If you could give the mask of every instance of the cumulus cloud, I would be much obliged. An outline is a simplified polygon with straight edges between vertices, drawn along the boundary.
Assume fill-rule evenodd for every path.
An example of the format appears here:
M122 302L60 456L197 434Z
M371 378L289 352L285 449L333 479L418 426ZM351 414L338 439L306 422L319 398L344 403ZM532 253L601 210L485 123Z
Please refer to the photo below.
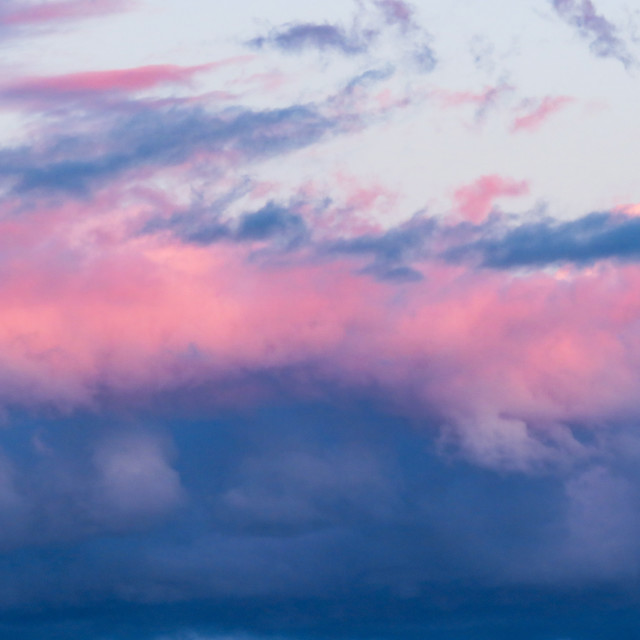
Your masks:
M111 524L120 521L126 528L133 522L163 515L175 508L183 499L183 491L178 473L169 465L160 442L147 435L129 433L109 439L99 444L94 456L94 462L97 473L93 496L96 519L105 521Z

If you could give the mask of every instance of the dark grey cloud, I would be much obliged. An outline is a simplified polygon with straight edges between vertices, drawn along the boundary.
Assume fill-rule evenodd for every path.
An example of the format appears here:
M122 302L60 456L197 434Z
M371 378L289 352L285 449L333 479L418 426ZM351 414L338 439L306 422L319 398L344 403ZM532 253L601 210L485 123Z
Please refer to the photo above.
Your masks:
M529 267L543 267L547 265L566 263L584 265L607 259L640 260L640 218L608 212L594 213L569 222L559 222L548 220L523 224L507 230L497 227L478 228L481 238L451 247L444 254L450 259L478 258L486 266L496 268Z
M142 233L155 233L159 231L169 231L184 242L202 245L208 245L223 241L242 243L249 242L268 242L276 249L287 251L299 246L310 237L310 231L302 216L295 212L296 205L284 206L269 202L257 211L246 212L234 219L224 216L225 208L235 196L227 195L219 199L210 206L176 213L167 219L154 217L143 226Z
M301 598L289 602L273 598L258 604L254 601L229 598L218 602L173 602L162 606L152 605L115 604L106 609L96 607L70 608L61 613L43 609L30 614L5 616L0 624L0 629L7 638L18 640L83 640L90 638L97 640L315 640L319 638L350 638L368 640L375 638L449 640L511 640L516 637L525 640L613 640L617 637L632 640L640 622L636 603L629 597L622 597L614 590L604 588L577 596L558 590L544 592L522 589L484 591L439 589L423 600L412 598L390 600L382 595L345 601L335 597L316 602ZM313 629L309 624L311 618L319 622Z
M288 239L287 245L300 242L308 233L306 224L301 216L271 202L258 211L244 214L239 221L236 232L236 236L239 241L269 240L275 237Z
M584 38L590 41L590 50L599 57L612 57L617 59L627 66L633 63L634 59L620 36L617 28L602 15L597 12L595 7L591 0L552 0L553 7L563 20L577 29L579 34Z
M409 222L379 234L367 234L333 242L321 248L321 252L327 255L340 255L367 256L373 260L362 270L382 279L402 281L418 280L422 278L420 272L412 267L411 263L417 262L426 257L429 241L435 233L438 225L434 219L421 217L415 217Z
M292 201L288 204L281 204L271 201L258 210L231 217L226 215L226 206L233 197L229 193L207 207L198 207L182 212L177 212L168 218L152 218L142 227L142 233L154 233L168 231L184 242L205 245L221 242L247 243L252 242L267 242L275 252L287 252L304 245L316 259L324 259L340 256L364 257L367 261L359 271L381 280L400 282L418 281L422 279L422 273L412 265L429 256L429 241L438 234L438 223L432 218L416 217L409 222L379 234L367 234L331 241L314 238L312 229L298 211L310 203ZM322 209L327 205L325 201L316 206L316 215L322 215Z
M366 260L359 271L382 280L405 282L422 280L420 263L433 258L443 258L452 262L473 261L490 268L503 269L524 267L537 268L566 263L584 266L603 260L640 261L640 218L613 212L592 213L572 221L564 222L548 219L514 225L507 216L494 214L484 223L477 225L467 222L445 226L436 217L416 216L408 222L379 233L367 233L330 241L314 238L313 231L298 212L304 204L295 202L287 205L270 202L259 210L245 213L234 219L227 218L215 207L176 213L168 219L152 219L143 229L144 234L168 230L185 242L207 245L223 241L234 242L267 241L275 251L287 251L304 245L316 258L325 259L340 256L350 256Z
M274 395L258 408L220 409L210 402L216 388L184 389L158 395L157 402L104 398L105 407L64 415L13 415L14 427L0 434L6 465L12 465L15 494L29 505L31 524L23 524L20 538L0 532L4 542L0 568L0 632L11 638L155 639L188 633L299 637L432 637L438 639L571 637L598 640L606 628L623 634L640 621L635 575L640 554L638 447L632 428L611 425L609 437L619 443L603 449L601 457L569 469L531 476L483 469L440 454L431 430L399 416L374 389L355 392L320 384L315 399L296 400L285 373L269 374ZM175 502L171 478L178 478L182 497ZM110 485L103 482L107 468L120 472ZM421 421L437 425L437 416L421 415ZM160 512L149 513L149 505L166 505ZM132 412L141 426L131 428Z

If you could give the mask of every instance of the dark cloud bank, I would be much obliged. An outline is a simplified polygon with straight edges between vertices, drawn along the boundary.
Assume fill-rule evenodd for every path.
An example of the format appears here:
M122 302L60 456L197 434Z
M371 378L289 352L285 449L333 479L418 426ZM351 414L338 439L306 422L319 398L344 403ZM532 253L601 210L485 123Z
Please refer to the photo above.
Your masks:
M565 468L526 474L479 468L441 450L434 438L437 415L402 419L376 389L346 392L318 380L314 400L286 392L291 374L271 372L257 379L233 380L232 386L259 384L267 394L258 407L219 407L214 399L225 386L178 389L152 398L106 397L95 410L57 416L49 411L12 413L14 427L0 434L3 457L1 494L0 631L8 638L122 639L173 638L192 630L206 637L227 634L305 638L549 639L631 638L640 621L637 585L640 553L640 481L632 431L622 424L614 429L602 456Z

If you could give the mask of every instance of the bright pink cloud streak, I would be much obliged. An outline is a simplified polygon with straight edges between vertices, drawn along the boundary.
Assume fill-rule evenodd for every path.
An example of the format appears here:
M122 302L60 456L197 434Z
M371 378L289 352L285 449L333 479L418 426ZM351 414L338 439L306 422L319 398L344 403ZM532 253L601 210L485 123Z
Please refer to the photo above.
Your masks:
M472 222L479 223L483 221L491 211L497 198L508 196L513 197L525 195L529 192L529 187L526 181L517 181L496 175L489 175L481 177L472 184L461 187L454 192L454 200L458 211L466 218Z
M134 4L131 0L68 0L60 2L45 2L14 8L10 4L8 9L0 10L0 25L15 26L27 26L79 18L84 18L116 12L124 9Z
M192 66L164 65L150 65L141 67L126 69L91 71L67 74L58 76L23 78L16 81L10 81L0 87L5 96L13 97L44 98L57 95L92 94L134 92L152 88L166 84L179 84L188 85L196 74L213 71L232 65L242 65L256 58L252 55L242 55L210 63Z
M47 94L116 92L138 91L169 83L178 84L188 84L196 73L209 70L212 65L201 65L189 67L183 67L172 65L151 65L131 69L84 72L51 77L29 78L9 85L6 89L9 93L30 93Z
M526 131L533 131L538 129L550 116L569 104L574 100L566 96L559 96L553 97L547 96L542 100L538 106L528 113L515 119L512 124L511 129L513 132Z

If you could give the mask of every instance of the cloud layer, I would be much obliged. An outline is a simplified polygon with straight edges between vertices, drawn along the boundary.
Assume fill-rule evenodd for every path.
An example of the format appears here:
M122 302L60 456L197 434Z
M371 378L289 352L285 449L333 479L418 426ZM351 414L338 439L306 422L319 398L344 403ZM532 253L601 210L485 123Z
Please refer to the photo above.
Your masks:
M7 2L0 11L0 34L11 57L0 87L0 451L0 633L18 639L378 638L501 639L632 637L640 615L636 588L640 563L638 384L640 376L640 200L635 172L634 38L590 2L553 1L547 14L512 6L499 29L471 2L466 23L449 4L431 8L398 0L361 1L342 8L268 7L251 22L249 0L230 8L223 28L207 2L187 0L183 8L127 2ZM129 34L141 35L128 49L93 44L126 40ZM541 58L559 52L564 64L544 65ZM479 41L491 63L478 64ZM565 22L580 36L568 42Z

